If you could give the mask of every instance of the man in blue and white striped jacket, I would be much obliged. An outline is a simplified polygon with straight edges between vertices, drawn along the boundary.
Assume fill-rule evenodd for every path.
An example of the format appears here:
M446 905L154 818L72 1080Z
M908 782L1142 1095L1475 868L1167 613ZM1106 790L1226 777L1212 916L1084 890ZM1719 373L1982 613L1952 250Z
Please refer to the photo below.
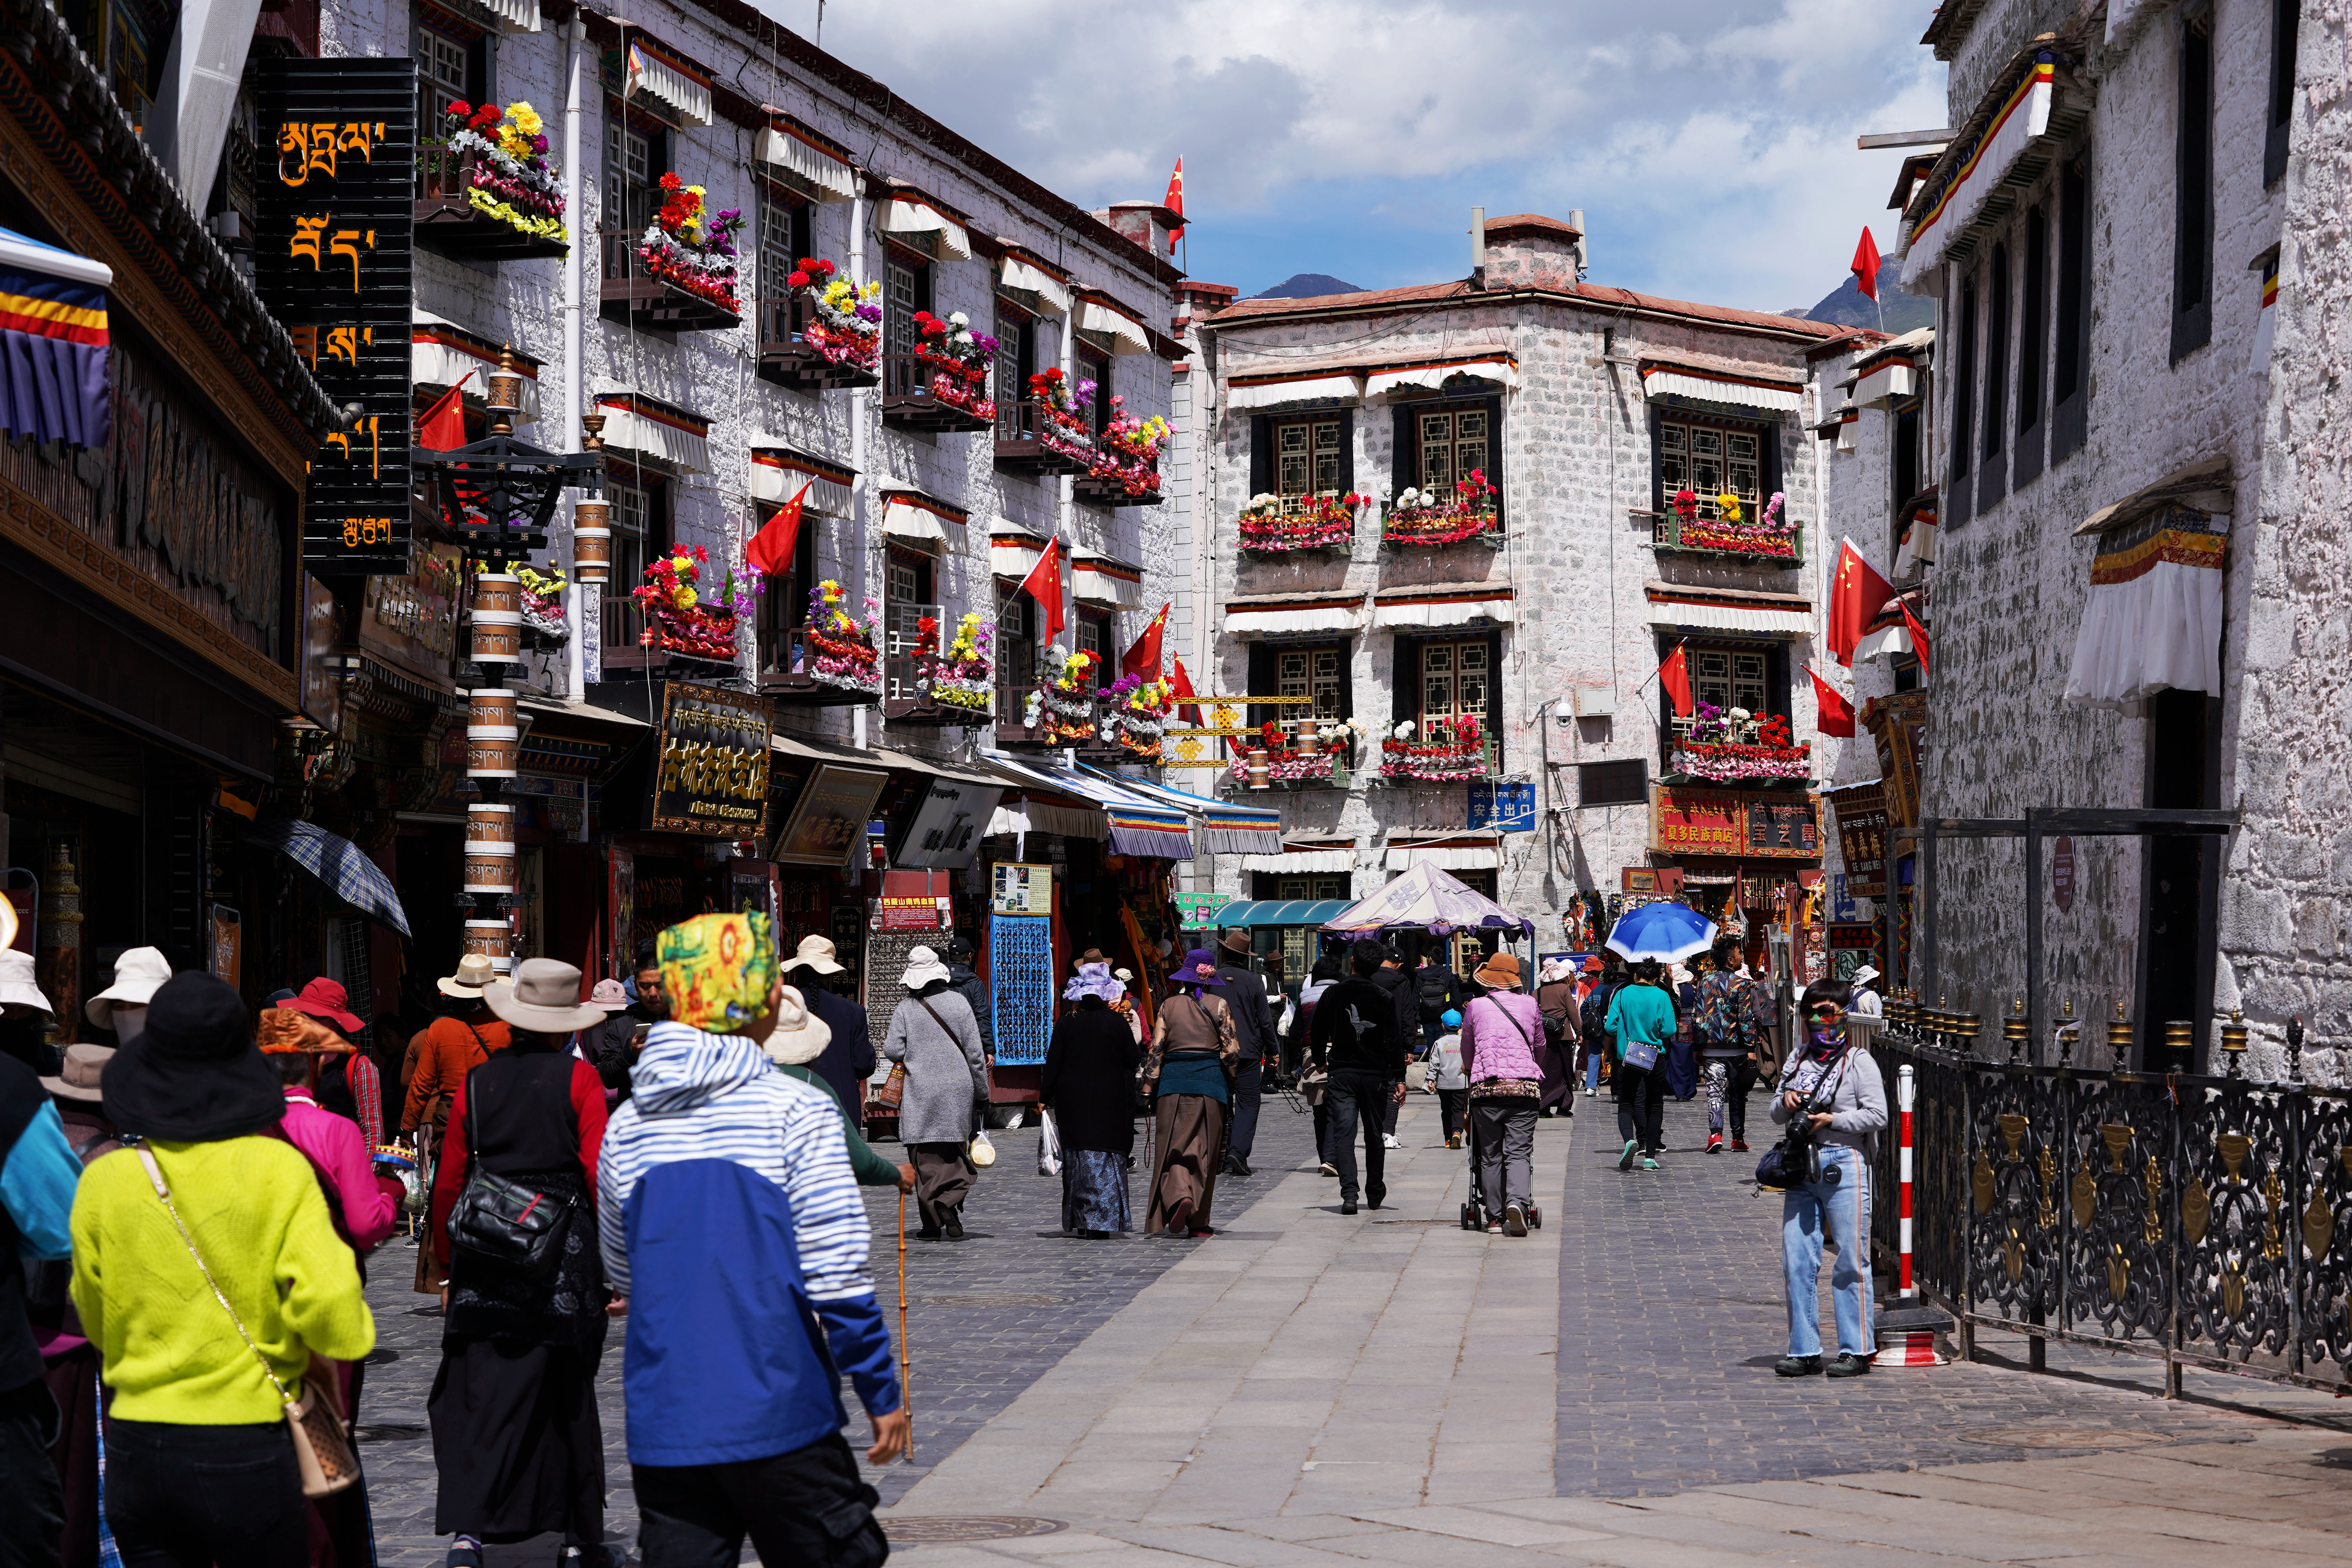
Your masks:
M846 1440L838 1374L847 1372L876 1429L868 1458L879 1465L905 1451L910 1430L868 1269L869 1225L849 1163L839 1107L826 1091L774 1071L758 1041L775 1026L773 945L748 973L768 1003L759 1018L737 1023L748 1007L718 1008L699 1028L676 1019L656 1025L631 1074L634 1094L612 1117L599 1164L600 1244L608 1276L629 1310L625 1363L628 1442L646 1568L735 1563L747 1531L764 1563L880 1563L888 1551ZM748 921L738 914L689 922Z

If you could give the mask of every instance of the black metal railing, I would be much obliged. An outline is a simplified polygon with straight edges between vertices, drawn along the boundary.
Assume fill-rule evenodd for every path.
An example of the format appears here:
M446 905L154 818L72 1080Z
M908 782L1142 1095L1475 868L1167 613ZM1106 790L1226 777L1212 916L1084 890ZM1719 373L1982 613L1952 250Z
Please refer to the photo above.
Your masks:
M2161 1359L2171 1390L2187 1366L2338 1389L2352 1378L2352 1091L2303 1083L2295 1029L2287 1082L2260 1083L2241 1077L2232 1053L2221 1076L2133 1072L2090 1066L2105 1041L2063 1044L2057 1065L1981 1059L1969 1053L1975 1030L1900 1004L1871 1047L1896 1107L1905 1068L1914 1082L1914 1277L1925 1293L1960 1321L1963 1339L1978 1326ZM1891 1257L1897 1235L1897 1140L1891 1126L1874 1163L1874 1249ZM2027 1030L2004 1030L2021 1059Z

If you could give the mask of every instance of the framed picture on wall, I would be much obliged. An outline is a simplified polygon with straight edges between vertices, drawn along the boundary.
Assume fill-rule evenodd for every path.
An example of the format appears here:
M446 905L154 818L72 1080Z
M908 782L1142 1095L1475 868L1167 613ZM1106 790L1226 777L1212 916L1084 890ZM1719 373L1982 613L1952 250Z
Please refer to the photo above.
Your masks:
M864 839L872 807L889 777L883 771L820 763L796 802L792 817L777 838L772 859L782 864L839 867L846 860L853 842Z

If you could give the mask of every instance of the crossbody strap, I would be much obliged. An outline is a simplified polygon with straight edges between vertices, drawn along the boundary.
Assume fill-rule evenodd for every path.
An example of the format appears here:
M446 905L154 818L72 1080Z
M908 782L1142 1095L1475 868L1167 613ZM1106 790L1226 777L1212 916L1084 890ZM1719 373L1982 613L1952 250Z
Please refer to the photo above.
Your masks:
M167 1183L152 1152L142 1144L135 1150L158 1197L171 1216L188 1251L223 1310L255 1358L284 1405L291 1405L297 1403L251 1338L236 1311L218 1285L172 1201Z

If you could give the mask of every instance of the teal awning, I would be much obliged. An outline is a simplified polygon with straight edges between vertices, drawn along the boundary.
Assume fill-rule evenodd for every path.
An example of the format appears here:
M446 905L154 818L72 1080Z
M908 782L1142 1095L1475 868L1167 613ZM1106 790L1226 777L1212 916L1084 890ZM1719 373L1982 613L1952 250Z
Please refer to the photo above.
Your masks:
M1222 928L1243 928L1263 926L1321 926L1350 906L1347 900L1244 900L1225 906L1210 923Z

